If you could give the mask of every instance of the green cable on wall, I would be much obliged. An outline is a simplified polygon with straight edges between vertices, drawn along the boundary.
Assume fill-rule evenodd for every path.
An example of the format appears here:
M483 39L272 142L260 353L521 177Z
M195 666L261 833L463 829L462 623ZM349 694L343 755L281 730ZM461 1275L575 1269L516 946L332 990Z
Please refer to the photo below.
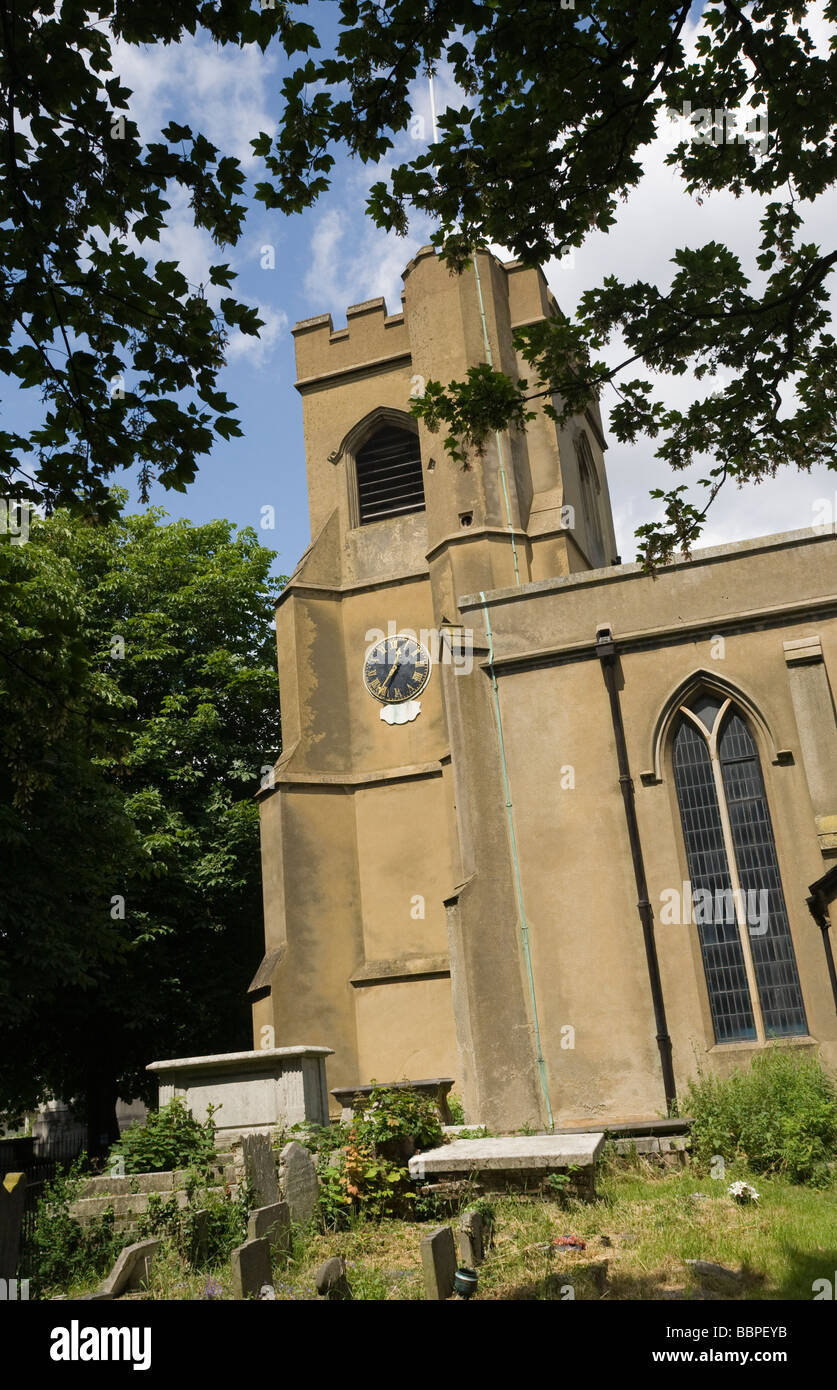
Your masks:
M545 1061L543 1055L529 937L529 931L523 896L522 884L505 750L497 680L494 664L494 651L493 636L484 592L480 591L480 597L484 613L489 650L488 664L490 670L503 778L506 812L509 830L516 891L520 920L520 927L530 995L539 1077L546 1108L549 1129L554 1130L554 1120L548 1090Z

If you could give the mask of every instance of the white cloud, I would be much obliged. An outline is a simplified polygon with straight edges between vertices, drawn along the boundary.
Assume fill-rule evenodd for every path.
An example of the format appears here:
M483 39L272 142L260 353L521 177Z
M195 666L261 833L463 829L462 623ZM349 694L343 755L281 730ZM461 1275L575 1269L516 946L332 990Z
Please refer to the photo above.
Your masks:
M161 260L175 260L193 289L202 284L207 287L207 297L216 307L222 290L207 284L210 265L229 261L228 249L218 249L208 232L194 225L193 215L188 205L188 196L185 189L173 186L169 191L170 211L157 243L146 239L139 244L134 237L128 238L131 244L152 263Z
M395 137L393 149L386 158L371 165L346 160L340 181L317 220L311 242L312 261L305 280L305 290L315 298L311 313L329 310L339 318L350 304L383 295L390 313L400 312L403 268L420 247L428 243L434 224L425 216L413 215L407 237L400 237L376 228L364 210L370 187L377 181L387 181L393 167L412 158L433 140L433 127L429 85L425 75L415 80L410 88L414 115L408 129ZM464 95L454 84L449 64L441 64L433 80L437 115L451 105L460 105Z
M253 301L244 300L258 309L258 313L264 324L258 338L244 334L238 329L233 330L226 347L225 356L228 364L245 361L259 369L263 368L269 361L276 345L288 330L288 317L283 311L274 309L268 305L258 304Z
M121 43L114 44L114 69L132 93L128 119L135 121L144 140L155 139L172 118L200 131L225 154L236 156L246 168L256 162L249 142L261 131L273 131L276 119L269 112L270 81L276 70L276 59L251 45L241 50L231 46L222 49L206 40L186 36L178 44L143 47Z
M311 242L312 261L305 279L306 292L312 296L312 313L330 311L340 319L348 306L379 296L385 297L389 313L401 312L402 270L423 242L414 235L400 238L375 228L368 218L361 215L361 205L354 199L323 211L317 220Z
M663 161L672 144L658 141L645 152L643 179L617 211L615 223L608 234L594 232L563 265L555 259L543 267L560 306L568 312L574 311L584 290L596 287L609 273L629 283L641 279L666 289L676 269L670 262L675 248L695 248L715 240L730 247L739 257L746 275L755 274L764 200L754 195L708 194L701 204L687 194L676 172ZM809 473L786 469L759 484L725 485L712 507L700 545L712 545L811 526L817 499L835 495L835 474L822 467ZM617 536L623 560L635 557L634 528L660 514L647 494L654 487L670 488L682 482L692 484L691 498L699 506L705 501L705 490L696 484L705 471L699 465L677 475L655 455L656 442L645 438L634 445L620 444L611 437L607 463ZM660 376L636 364L627 375L644 375L669 407L681 408L719 386L719 378L699 383L688 373L680 377ZM807 237L830 248L837 223L837 191L830 190L813 204L802 208ZM812 8L808 26L818 51L827 53L829 28L820 5ZM622 341L614 341L601 354L611 366L627 357ZM605 421L617 398L612 389L601 399ZM690 48L695 43L696 29L690 36ZM692 106L700 105L698 93Z
M677 173L664 162L673 142L662 139L645 152L643 180L620 206L609 234L593 233L564 265L553 259L544 269L560 305L572 313L582 294L612 273L624 281L645 280L666 288L675 272L670 260L676 247L696 248L716 239L739 255L745 274L755 274L763 202L754 195L710 194L699 203L687 193ZM346 162L329 199L321 204L311 240L311 263L305 282L313 313L330 309L338 322L348 304L384 294L391 312L399 307L402 270L417 248L429 240L430 220L414 218L406 240L376 230L362 211L370 183L386 177L392 165L414 157L418 145L433 138L428 83L423 76L413 84L412 97L416 123L398 137L388 158L374 167ZM835 474L821 468L813 473L786 470L760 484L726 485L713 504L701 544L717 544L812 525L817 499L835 496ZM634 558L634 528L653 517L658 505L647 496L652 488L691 484L693 500L702 504L706 493L697 483L707 470L699 465L677 475L655 455L656 441L645 439L632 446L620 444L611 437L607 460L617 533L623 559ZM698 383L689 373L679 378L650 374L640 364L628 374L648 376L667 405L680 408L721 385L719 378ZM805 211L806 234L829 246L837 220L837 193L831 192ZM825 19L823 0L811 7L806 23L818 54L827 57L833 26ZM443 65L435 79L436 110L440 115L448 105L460 105L464 98ZM693 57L700 28L700 18L686 32L687 61ZM623 344L614 341L602 355L612 364L627 356ZM617 398L612 391L602 401L605 418ZM491 248L504 260L511 254L501 247ZM691 107L700 108L702 95L696 92Z

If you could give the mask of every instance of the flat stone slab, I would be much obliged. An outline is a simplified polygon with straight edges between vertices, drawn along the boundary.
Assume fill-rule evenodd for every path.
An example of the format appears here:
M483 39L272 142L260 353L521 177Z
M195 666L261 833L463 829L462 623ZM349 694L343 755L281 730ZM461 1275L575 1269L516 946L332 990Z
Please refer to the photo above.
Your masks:
M454 1141L444 1146L420 1153L409 1160L410 1177L417 1179L443 1174L479 1172L550 1172L571 1167L591 1168L600 1154L605 1138L603 1133L586 1134L517 1136Z

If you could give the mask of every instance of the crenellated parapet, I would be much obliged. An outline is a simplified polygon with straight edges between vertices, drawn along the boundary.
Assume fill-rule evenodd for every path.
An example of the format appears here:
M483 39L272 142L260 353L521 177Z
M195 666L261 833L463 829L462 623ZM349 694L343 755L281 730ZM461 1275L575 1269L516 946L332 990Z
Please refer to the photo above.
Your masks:
M379 364L383 367L393 361L410 359L410 345L403 312L389 315L384 297L378 297L349 307L346 311L346 327L335 330L331 314L323 314L297 323L293 328L298 376L297 388L303 393L324 379L360 368L368 369Z

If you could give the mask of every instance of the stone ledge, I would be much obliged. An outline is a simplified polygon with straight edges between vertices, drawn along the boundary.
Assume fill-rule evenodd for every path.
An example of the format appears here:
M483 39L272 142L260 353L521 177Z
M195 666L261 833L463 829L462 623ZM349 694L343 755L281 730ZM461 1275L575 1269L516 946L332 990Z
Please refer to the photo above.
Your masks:
M131 1221L148 1211L151 1196L158 1195L162 1201L167 1202L174 1198L178 1209L183 1210L189 1205L188 1196L184 1189L153 1193L145 1192L112 1195L108 1194L81 1198L70 1205L69 1212L82 1224L105 1213L108 1209L112 1209L116 1223ZM210 1186L203 1190L210 1195L223 1196L226 1190L223 1186Z
M418 1154L409 1160L410 1177L419 1179L440 1174L484 1173L547 1173L573 1167L592 1169L604 1143L604 1133L580 1135L541 1135L454 1141L447 1145Z
M690 1140L685 1136L679 1135L667 1136L639 1136L614 1140L614 1147L617 1154L621 1156L628 1156L634 1153L639 1155L654 1154L664 1154L676 1152L685 1152L691 1147Z
M334 1050L328 1047L313 1045L298 1045L298 1046L206 1055L153 1062L146 1066L146 1070L162 1075L169 1071L220 1072L241 1070L242 1068L269 1071L277 1061L306 1057L323 1058L333 1055Z
M450 956L446 953L432 956L407 957L367 962L350 977L350 983L357 988L379 984L404 982L414 979L441 978L450 976Z

